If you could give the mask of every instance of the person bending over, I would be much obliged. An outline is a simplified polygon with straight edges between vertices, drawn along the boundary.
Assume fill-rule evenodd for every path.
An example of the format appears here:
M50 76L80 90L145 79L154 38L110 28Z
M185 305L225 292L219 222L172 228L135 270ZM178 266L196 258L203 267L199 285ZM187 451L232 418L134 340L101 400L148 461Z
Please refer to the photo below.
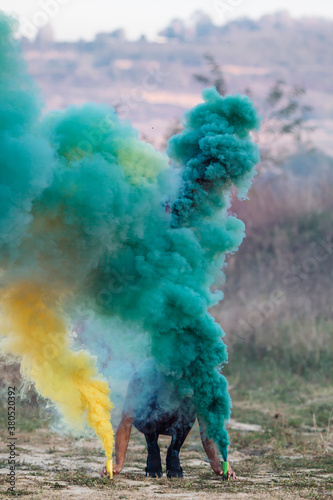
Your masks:
M116 461L113 466L113 473L116 475L120 473L123 467L130 437L132 426L145 435L148 454L147 459L146 476L159 477L163 476L158 438L160 434L171 436L171 442L167 451L166 462L167 477L183 477L183 472L179 458L180 450L196 419L196 413L191 397L180 399L175 388L171 384L170 380L157 370L154 360L151 358L142 364L130 380L120 422L117 429L115 444ZM218 475L223 475L222 466L218 458L217 448L212 440L208 439L205 433L204 425L199 421L201 440L212 469ZM230 469L229 478L236 479L235 473ZM106 476L106 467L100 475Z

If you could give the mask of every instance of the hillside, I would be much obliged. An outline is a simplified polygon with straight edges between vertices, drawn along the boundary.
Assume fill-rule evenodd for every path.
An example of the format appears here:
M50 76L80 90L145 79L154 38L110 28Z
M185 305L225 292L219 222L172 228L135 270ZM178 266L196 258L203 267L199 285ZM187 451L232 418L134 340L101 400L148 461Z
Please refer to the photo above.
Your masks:
M331 69L333 62L333 52L327 49L333 44L333 21L316 18L306 18L294 19L284 12L262 17L259 21L244 19L233 21L221 27L216 26L205 14L198 14L191 26L180 20L174 21L161 32L157 42L151 43L142 38L136 42L128 42L123 31L99 34L93 42L54 43L48 29L41 30L35 42L24 41L24 50L31 72L39 83L45 96L48 108L63 108L70 104L79 104L90 100L117 105L121 116L128 117L155 145L160 146L167 127L173 119L181 117L186 109L198 102L202 86L194 80L193 73L205 73L203 54L210 53L222 65L229 89L233 92L241 92L250 87L259 106L267 89L275 80L284 78L288 83L302 85L307 89L309 100L314 108L312 118L320 130L317 134L319 143L330 152L332 147L328 138L333 128L333 103Z

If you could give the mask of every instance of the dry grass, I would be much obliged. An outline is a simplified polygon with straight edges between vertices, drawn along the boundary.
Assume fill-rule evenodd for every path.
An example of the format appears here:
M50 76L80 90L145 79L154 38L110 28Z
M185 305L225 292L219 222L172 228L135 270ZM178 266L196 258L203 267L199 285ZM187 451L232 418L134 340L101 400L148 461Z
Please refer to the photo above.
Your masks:
M75 439L54 434L45 425L44 419L37 420L35 430L27 431L27 423L37 411L35 406L30 407L31 415L18 400L17 410L19 430L17 444L18 458L16 495L34 499L55 498L91 498L138 499L173 498L207 500L218 498L237 499L332 499L333 487L333 431L332 386L324 387L318 383L307 383L303 378L277 372L270 372L262 366L247 367L247 376L238 372L229 375L233 405L233 420L230 430L231 443L229 459L239 478L235 483L222 483L211 471L204 454L197 425L191 432L181 452L184 479L172 480L166 478L152 479L144 477L146 450L144 436L133 430L124 471L113 480L99 478L99 473L105 462L102 449L96 439ZM6 491L7 457L4 432L1 443L0 465L1 471L0 479L1 489L0 496L8 498ZM169 438L160 437L162 461L166 454ZM254 424L261 427L250 427Z

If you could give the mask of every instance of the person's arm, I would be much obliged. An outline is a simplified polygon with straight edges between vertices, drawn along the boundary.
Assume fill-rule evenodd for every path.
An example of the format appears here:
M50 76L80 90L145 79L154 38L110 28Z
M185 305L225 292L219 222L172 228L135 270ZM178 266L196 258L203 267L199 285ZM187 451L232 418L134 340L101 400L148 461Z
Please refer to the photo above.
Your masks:
M115 441L115 462L113 465L113 474L116 475L120 474L124 464L125 459L130 437L133 420L133 416L131 414L123 413L122 418L119 424L116 432ZM108 474L105 466L101 472L101 477L104 477Z
M129 384L123 407L122 417L117 429L115 437L115 462L113 465L113 474L118 475L121 471L124 464L134 418L135 396L140 390L139 379L134 376ZM102 477L107 475L106 467L101 472Z
M116 434L115 445L115 463L113 467L113 473L116 475L120 473L123 467L129 442L133 420L133 416L127 414L123 414L122 418L118 426Z
M208 438L205 432L205 429L202 423L199 421L201 441L202 441L203 447L210 463L210 465L215 474L221 476L223 475L222 465L220 461L219 461L217 449L213 441ZM236 474L229 467L229 479L237 479Z

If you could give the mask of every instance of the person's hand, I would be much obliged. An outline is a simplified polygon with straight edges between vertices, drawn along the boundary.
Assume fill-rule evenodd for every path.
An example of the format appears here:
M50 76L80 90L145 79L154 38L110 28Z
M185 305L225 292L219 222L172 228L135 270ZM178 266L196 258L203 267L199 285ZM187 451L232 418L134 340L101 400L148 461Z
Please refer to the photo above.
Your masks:
M212 463L211 466L215 474L219 476L223 476L223 473L222 464L219 462L215 463ZM228 479L232 480L236 480L237 478L237 477L234 471L229 466L228 477Z
M229 481L230 479L233 480L237 480L237 477L235 472L229 467L228 475Z
M115 475L119 475L122 469L122 468L123 467L118 464L114 464L113 467L113 474Z
M223 471L222 466L220 462L213 462L212 464L211 462L211 467L215 474L218 475L223 475Z
M122 467L118 464L113 464L113 475L119 475L122 469ZM102 478L106 476L107 476L107 472L106 467L104 467L101 472L100 475Z

